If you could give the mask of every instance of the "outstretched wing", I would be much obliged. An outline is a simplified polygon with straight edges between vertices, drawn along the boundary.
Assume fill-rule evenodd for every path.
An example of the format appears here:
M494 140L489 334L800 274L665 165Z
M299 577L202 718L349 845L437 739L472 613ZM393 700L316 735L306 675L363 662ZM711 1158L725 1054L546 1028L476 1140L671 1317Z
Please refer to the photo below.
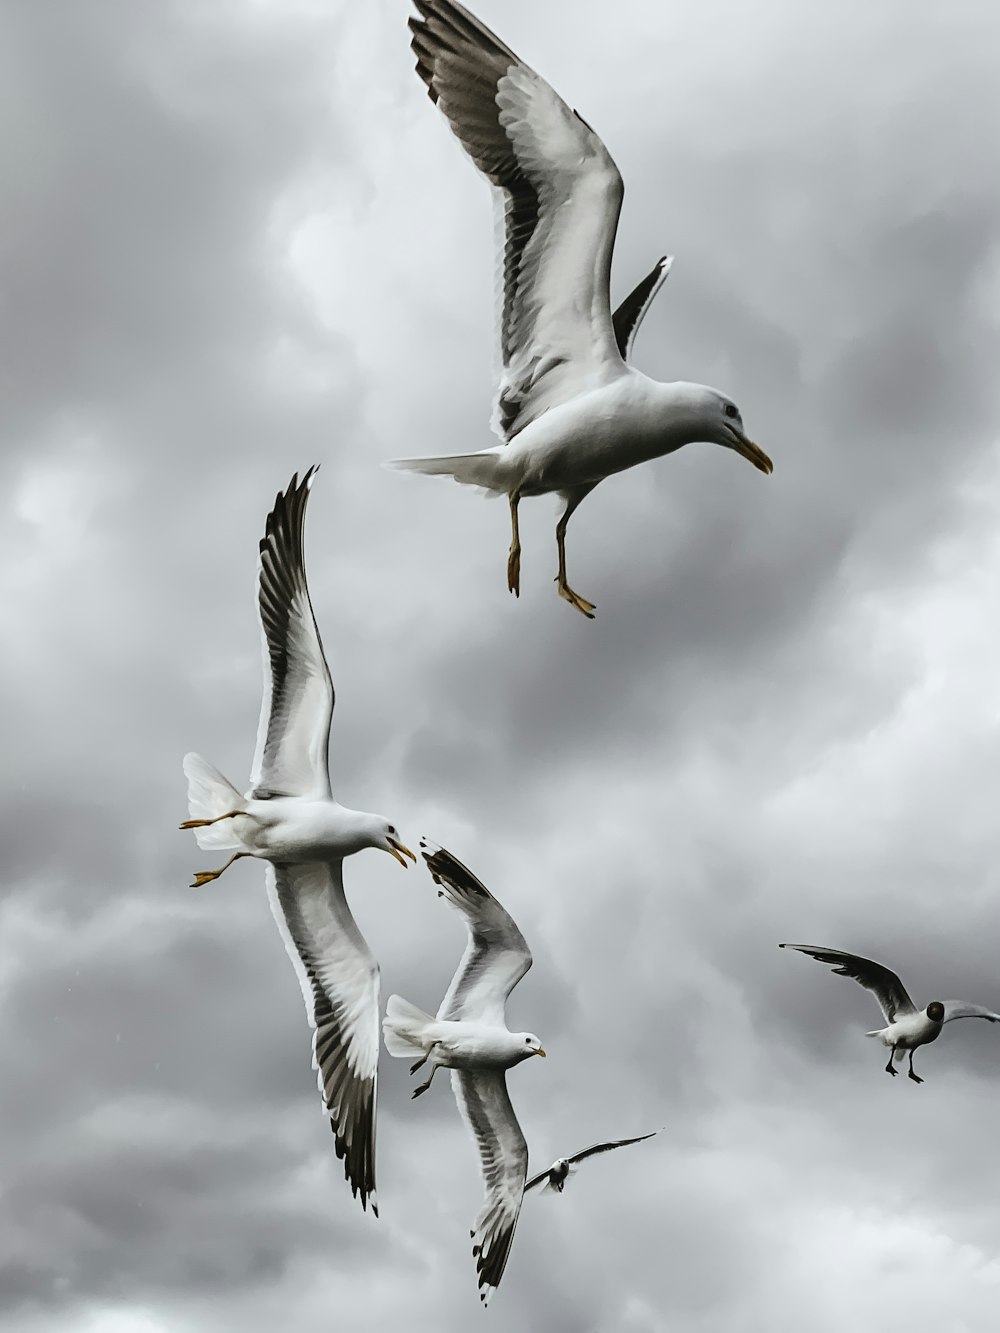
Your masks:
M377 1085L379 998L379 972L376 960L358 928L345 900L341 862L267 865L268 895L272 911L300 983L309 1020L313 1028L313 1055L324 1109L330 1118L337 1156L344 1159L345 1175L365 1208L369 1199L377 1216L375 1185L375 1112Z
M620 173L601 140L537 73L455 0L413 0L423 19L410 19L417 71L467 153L493 186L503 240L499 261L499 389L493 427L507 441L549 408L625 373L610 310L610 267L624 189Z
M465 917L469 932L469 942L437 1015L439 1020L467 1020L505 1027L505 1002L511 991L531 966L532 960L527 944L512 918L480 881L448 851L422 839L419 847L433 878L442 893Z
M486 1303L499 1283L508 1258L523 1196L528 1157L527 1146L512 1107L502 1071L486 1070L476 1071L452 1070L451 1080L459 1108L478 1146L486 1197L472 1233L481 1299Z
M794 944L780 944L779 948L790 948L804 953L819 961L830 965L835 973L849 977L865 988L873 992L881 1008L887 1024L891 1024L898 1016L916 1013L915 1007L897 975L889 969L873 961L841 951Z
M582 1161L591 1156L640 1142L654 1136L660 1131L654 1131L650 1133L625 1139L595 1144L576 1153L567 1159L571 1165Z
M316 468L310 468L299 482L296 474L284 494L279 494L267 519L258 560L258 607L264 647L264 692L249 796L259 799L277 795L329 797L328 744L334 701L334 690L312 608L306 578L303 543L306 506Z
M637 331L655 296L666 279L673 262L672 257L663 256L651 271L624 300L614 313L613 324L616 340L623 360L628 361Z
M573 1165L595 1155L640 1142L654 1136L661 1131L654 1131L645 1135L594 1144L564 1159L569 1165ZM552 1168L551 1166L530 1179L525 1186L525 1193L548 1180Z
M1000 1014L977 1005L955 1000L944 1001L945 1014L942 1023L962 1018L980 1018L990 1022L1000 1022Z

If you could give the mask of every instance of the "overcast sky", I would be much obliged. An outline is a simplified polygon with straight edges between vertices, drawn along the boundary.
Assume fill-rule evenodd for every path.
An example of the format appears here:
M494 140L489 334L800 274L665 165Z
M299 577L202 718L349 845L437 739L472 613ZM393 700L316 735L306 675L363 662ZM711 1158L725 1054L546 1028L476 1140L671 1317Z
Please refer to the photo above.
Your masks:
M524 503L521 601L506 593L507 508L445 482L382 471L385 457L484 448L490 439L493 259L490 197L413 74L404 0L9 0L0 4L0 420L4 877L0 909L0 1328L5 1333L270 1333L277 1328L585 1333L986 1333L1000 1302L999 1034L986 1024L958 1024L916 1058L925 1085L885 1077L873 997L800 956L778 953L780 939L847 948L897 967L918 1003L958 996L999 1008L1000 583L1000 90L1000 9L986 1L802 0L479 0L478 13L601 132L627 183L613 282L619 300L665 250L677 261L639 336L635 359L651 375L702 380L731 395L776 469L767 479L730 452L700 444L604 483L574 517L568 543L571 583L599 609L591 624L555 596L554 500ZM483 878L520 923L536 962L510 1003L510 1025L538 1032L551 1058L514 1069L508 1081L536 1169L598 1137L667 1132L583 1169L561 1197L528 1197L500 1292L480 1315L468 1234L482 1198L478 1162L445 1081L411 1104L406 1064L382 1056L378 1222L352 1200L320 1113L299 989L267 909L262 869L246 862L200 893L186 885L210 860L175 826L187 815L180 757L193 747L245 785L256 731L261 667L253 597L256 545L276 490L317 461L306 539L311 590L337 689L330 767L337 796L447 846ZM426 875L367 851L346 867L352 905L382 965L382 990L436 1008L465 939Z

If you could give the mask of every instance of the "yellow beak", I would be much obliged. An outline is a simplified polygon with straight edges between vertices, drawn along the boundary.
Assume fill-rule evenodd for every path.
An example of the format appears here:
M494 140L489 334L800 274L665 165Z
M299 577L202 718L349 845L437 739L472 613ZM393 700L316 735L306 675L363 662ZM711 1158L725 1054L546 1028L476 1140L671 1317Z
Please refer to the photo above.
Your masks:
M403 844L390 837L386 840L390 843L390 854L402 865L404 869L408 869L407 861L403 858L408 857L415 863L417 859L413 852Z
M546 1058L546 1052L540 1048L533 1053L543 1058Z
M733 447L738 453L749 461L757 468L766 474L771 474L773 470L773 463L766 453L748 437L741 435L736 436L737 441Z

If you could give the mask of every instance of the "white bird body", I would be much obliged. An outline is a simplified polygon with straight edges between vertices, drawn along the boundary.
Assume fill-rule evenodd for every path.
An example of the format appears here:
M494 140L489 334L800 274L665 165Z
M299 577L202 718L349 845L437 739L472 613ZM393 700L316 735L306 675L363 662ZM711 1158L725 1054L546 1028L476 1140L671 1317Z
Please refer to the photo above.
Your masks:
M671 266L666 255L613 314L610 295L611 262L625 186L614 160L595 131L534 71L457 0L413 0L422 18L410 20L417 72L460 143L492 185L498 225L498 389L492 425L505 444L474 454L395 460L391 466L429 475L445 475L510 497L512 533L508 564L508 590L519 594L520 550L516 511L521 498L557 491L567 503L557 526L559 594L590 618L595 607L568 587L565 564L565 526L578 504L603 478L700 440L730 447L768 474L772 461L746 436L736 404L708 386L653 381L627 365L636 330Z
M554 492L566 495L585 487L589 490L610 475L673 452L697 436L699 422L712 407L702 386L685 383L660 383L625 365L610 382L551 408L528 425L509 443L486 451L497 459L495 491L533 496ZM624 435L621 428L623 414L628 414L629 430Z
M918 1047L935 1041L940 1035L944 1021L936 1021L928 1016L926 1009L914 1013L901 1016L884 1028L868 1032L867 1036L878 1038L884 1046L903 1051L914 1050Z
M299 485L297 475L269 514L258 560L258 610L265 653L265 683L250 790L243 796L220 772L195 753L184 756L190 819L180 826L194 830L199 847L234 851L222 869L196 874L194 887L216 880L234 860L249 856L267 861L267 890L272 913L299 982L313 1034L313 1060L320 1092L352 1192L377 1213L375 1182L375 1110L378 1060L379 972L376 960L357 927L345 898L343 860L367 847L387 851L405 867L405 856L416 859L384 817L346 808L331 796L327 753L334 702L333 686L308 593L303 546L306 503L315 470L310 468Z
M413 1040L428 1058L429 1063L451 1069L456 1068L506 1070L538 1052L527 1044L528 1034L512 1033L505 1027L467 1021L443 1021L431 1019L414 1035Z
M258 800L248 793L243 802L243 813L229 820L234 840L253 857L290 864L314 862L318 859L342 859L377 844L374 839L387 823L382 817L344 807L332 798L280 797Z

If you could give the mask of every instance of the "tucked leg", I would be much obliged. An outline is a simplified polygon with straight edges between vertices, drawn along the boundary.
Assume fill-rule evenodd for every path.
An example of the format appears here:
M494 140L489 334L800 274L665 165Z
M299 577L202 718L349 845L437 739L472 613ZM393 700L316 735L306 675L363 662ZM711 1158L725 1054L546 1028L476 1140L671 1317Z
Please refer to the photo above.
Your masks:
M223 820L237 817L246 813L244 810L235 810L210 819L193 819L183 822L178 828L185 830L203 827L207 827Z
M196 872L194 880L190 887L199 887L218 878L237 860L251 855L251 853L244 851L238 851L232 855L226 863L219 870L208 872Z
M520 492L515 490L509 496L512 536L508 559L507 575L508 581L508 590L519 598L519 580L521 547L519 538L518 511Z
M893 1063L895 1052L894 1047L890 1052L889 1059L884 1071L895 1077L896 1073Z
M921 1077L916 1075L913 1069L913 1052L912 1049L909 1053L909 1065L908 1078L917 1083L921 1083L924 1081Z
M409 1071L411 1075L416 1073L426 1062L428 1058L428 1054L423 1055L423 1057L412 1064Z
M566 571L565 538L569 518L592 487L587 487L570 493L564 493L566 507L557 524L556 531L559 565L558 573L556 579L560 596L566 600L588 618L594 619L595 605L580 596L568 585Z
M430 1088L434 1075L439 1066L435 1062L432 1066L431 1072L426 1081L414 1089L411 1095L411 1099L416 1099Z

